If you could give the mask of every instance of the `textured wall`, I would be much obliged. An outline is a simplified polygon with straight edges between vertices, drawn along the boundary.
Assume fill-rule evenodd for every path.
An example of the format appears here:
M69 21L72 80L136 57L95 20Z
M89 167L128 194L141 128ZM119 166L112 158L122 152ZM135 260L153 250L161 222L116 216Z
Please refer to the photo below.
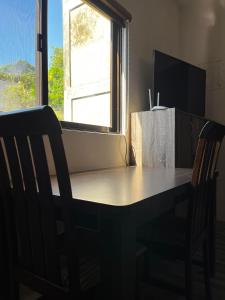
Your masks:
M135 160L137 165L142 165L151 167L156 168L175 168L175 108L170 109L155 111L149 111L133 113L131 115L131 142Z

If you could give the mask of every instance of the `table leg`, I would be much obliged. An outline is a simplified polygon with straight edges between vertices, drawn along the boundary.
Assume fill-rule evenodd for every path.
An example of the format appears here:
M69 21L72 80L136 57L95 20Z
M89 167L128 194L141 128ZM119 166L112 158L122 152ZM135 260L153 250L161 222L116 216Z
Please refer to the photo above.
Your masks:
M131 215L128 214L124 215L115 215L108 218L102 214L101 223L101 276L103 284L102 293L102 299L106 300L135 300L136 278L136 240L135 223Z

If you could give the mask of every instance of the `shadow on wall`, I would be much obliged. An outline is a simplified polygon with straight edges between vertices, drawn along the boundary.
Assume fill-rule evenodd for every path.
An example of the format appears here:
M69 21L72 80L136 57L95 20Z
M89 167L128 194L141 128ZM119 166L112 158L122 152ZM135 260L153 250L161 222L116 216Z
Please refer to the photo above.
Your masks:
M151 63L150 65L151 57L152 53L149 53L149 60L140 59L139 66L139 82L140 90L142 91L142 95L140 95L141 100L142 99L141 104L141 106L139 101L135 107L135 103L133 104L132 102L130 105L130 112L141 111L149 110L148 92L148 88L152 88L151 83L152 85L152 69L153 67Z
M211 29L215 24L214 1L218 0L189 0L191 1L184 0L180 0L181 24L180 40L181 48L181 57L185 60L189 61L190 63L195 64L200 66L208 61L208 45L210 34Z
M207 84L206 113L207 117L222 123L225 124L225 37L225 0L214 0L214 14L215 22L213 27L211 27L208 43L208 52L207 75Z
M211 27L208 43L208 56L207 73L208 77L207 82L206 113L207 117L223 124L225 124L225 0L214 0L214 11L215 23L213 27ZM224 187L225 183L225 169L221 167L225 165L225 141L224 141L221 149L220 158L218 163L219 175L217 193L217 219L225 221L225 205L224 201L225 195Z

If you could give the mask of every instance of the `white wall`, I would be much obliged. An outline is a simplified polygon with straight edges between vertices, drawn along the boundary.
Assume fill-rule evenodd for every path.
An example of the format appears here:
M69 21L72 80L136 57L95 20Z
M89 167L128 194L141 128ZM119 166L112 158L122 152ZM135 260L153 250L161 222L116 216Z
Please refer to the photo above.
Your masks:
M116 134L105 134L88 132L64 130L63 135L63 140L69 168L71 172L100 169L105 168L110 168L115 167L122 166L126 165L126 159L127 147L126 143L125 136Z
M180 41L181 57L186 60L192 63L206 68L207 72L206 103L206 117L221 123L225 125L225 0L180 0ZM225 147L224 142L218 166L219 167L220 175L218 182L218 193L217 216L219 220L225 220L225 191L223 187L225 186Z
M152 53L152 49L157 49L165 52L169 54L177 56L179 52L179 11L175 0L120 0L119 2L131 12L133 18L130 27L130 62L129 66L130 76L130 87L129 92L130 108L130 112L145 110L149 109L148 100L148 95L147 90L150 86L152 71L151 73Z
M148 109L148 102L147 89L149 85L151 75L150 66L152 55L152 49L155 48L176 55L178 54L179 37L178 24L179 20L178 9L174 0L120 0L121 4L125 6L131 13L133 18L130 27L130 42L129 46L130 56L129 70L130 76L129 103L130 111L138 111ZM73 131L64 131L63 136L68 163L71 172L96 169L114 167L125 165L126 148L126 144L124 136L92 133Z

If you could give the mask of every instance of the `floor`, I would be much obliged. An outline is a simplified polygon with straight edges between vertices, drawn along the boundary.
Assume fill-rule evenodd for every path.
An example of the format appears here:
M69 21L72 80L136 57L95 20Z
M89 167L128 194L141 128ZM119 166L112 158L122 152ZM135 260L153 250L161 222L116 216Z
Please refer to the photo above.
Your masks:
M216 255L216 276L211 281L213 296L214 300L225 300L225 223L217 223ZM178 286L182 287L184 283L184 267L182 263L177 262L176 265L160 261L153 263L159 270L159 265L163 274L162 277L169 279L172 283L176 283ZM185 298L172 293L165 290L161 290L157 288L147 286L142 284L141 289L142 291L141 300L145 300L149 299L154 300L162 300L166 299L171 300L179 300ZM193 271L193 287L194 299L202 300L206 298L204 287L204 280L202 268L198 266L194 266Z
M214 279L212 279L213 299L216 300L225 300L225 223L217 223L217 233L216 256L216 275ZM145 284L140 284L140 299L143 300L181 300L185 298L176 294L150 286ZM181 286L182 286L184 281L183 272L183 263L176 263L176 265L160 261L155 261L154 265L157 265L157 269L159 270L159 265L164 277L169 278L173 282ZM194 281L194 299L202 300L206 299L205 294L204 288L203 273L201 267L195 266L193 271ZM22 300L34 300L39 296L24 288L23 287L22 292Z

